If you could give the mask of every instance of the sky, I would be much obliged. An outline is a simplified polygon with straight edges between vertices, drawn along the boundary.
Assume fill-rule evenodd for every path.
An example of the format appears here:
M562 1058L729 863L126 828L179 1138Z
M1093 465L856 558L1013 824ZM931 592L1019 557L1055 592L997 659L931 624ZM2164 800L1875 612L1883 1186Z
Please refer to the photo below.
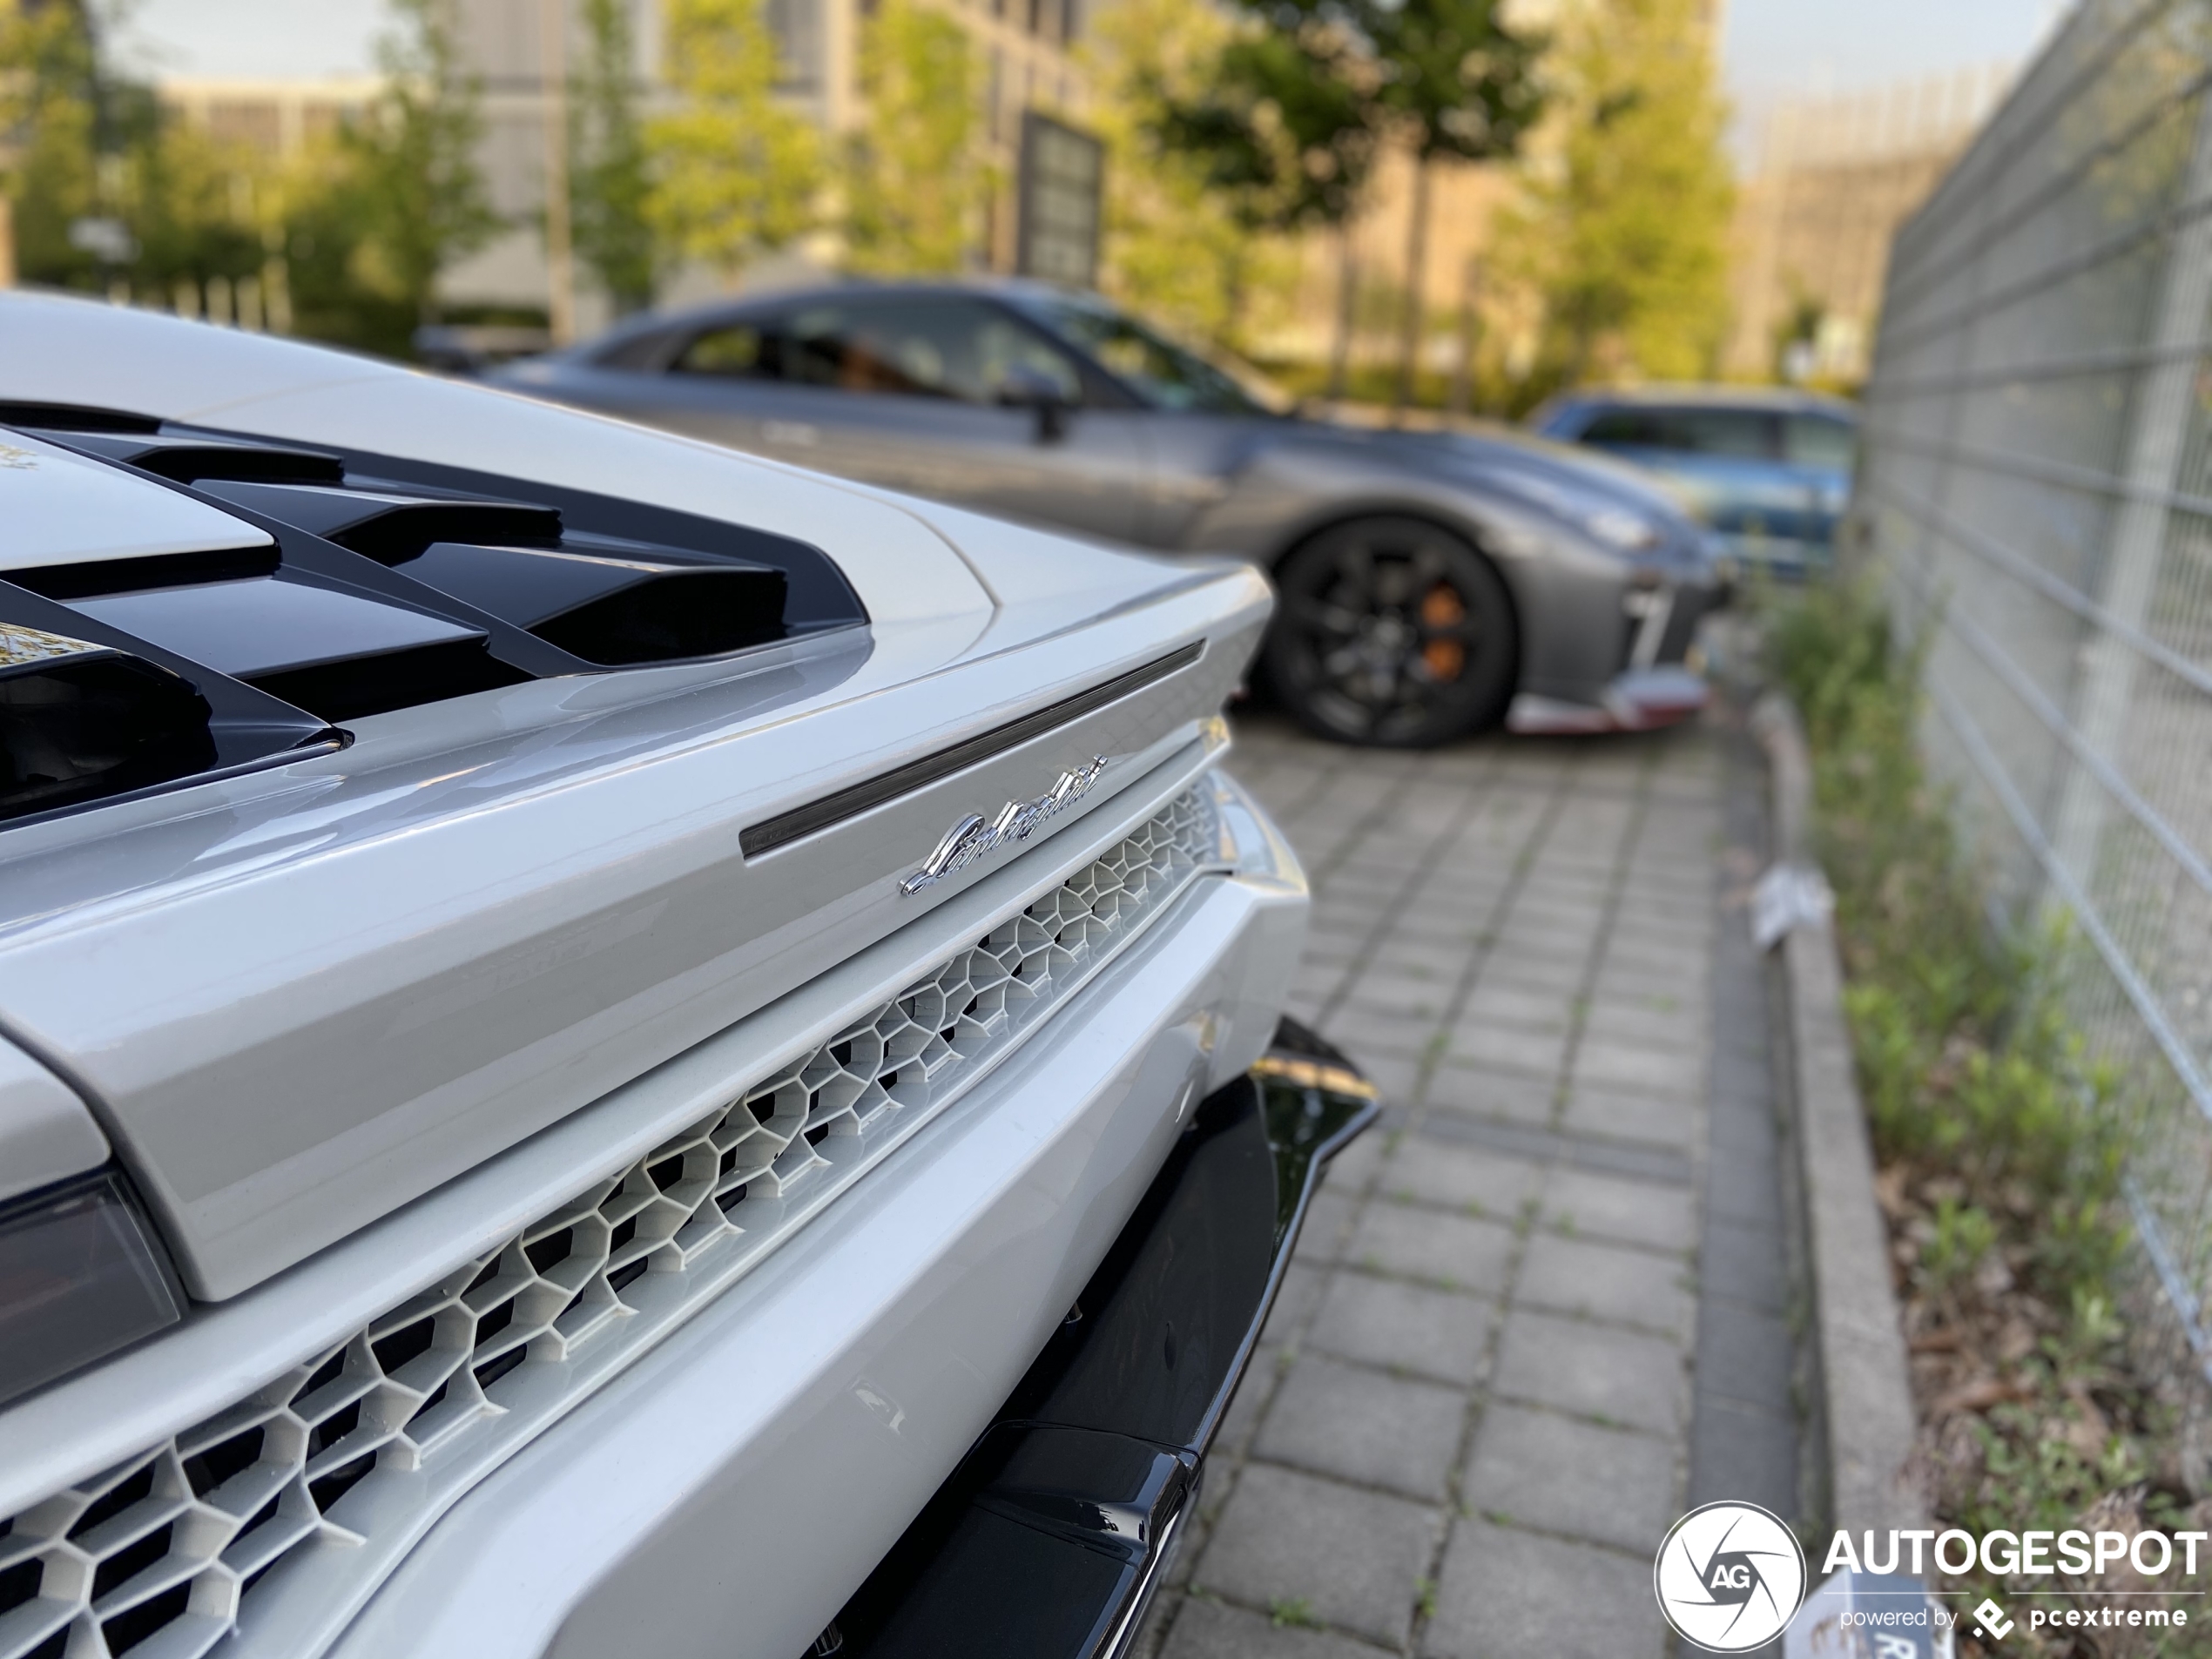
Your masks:
M1741 115L1751 119L1778 98L1797 93L1839 91L2029 55L2065 7L2062 0L1726 0L1724 58L1728 91ZM122 44L141 71L202 76L293 77L361 73L372 67L371 44L384 12L384 0L136 0Z
M2069 8L2066 0L1726 0L1723 57L1727 90L1741 126L1748 126L1777 101L1794 96L1838 93L1993 63L2020 64L2031 57Z

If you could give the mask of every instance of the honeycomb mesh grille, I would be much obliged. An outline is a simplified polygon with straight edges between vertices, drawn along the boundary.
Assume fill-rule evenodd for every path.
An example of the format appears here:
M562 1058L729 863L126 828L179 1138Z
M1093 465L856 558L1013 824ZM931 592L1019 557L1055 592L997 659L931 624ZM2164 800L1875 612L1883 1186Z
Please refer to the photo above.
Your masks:
M736 1093L731 1102L330 1349L188 1432L0 1522L0 1659L96 1659L138 1649L164 1659L193 1659L233 1632L253 1642L263 1575L343 1551L351 1593L362 1595L428 1518L427 1494L409 1501L400 1477L463 1461L479 1432L523 1416L548 1421L618 1360L764 1252L893 1142L888 1130L918 1122L1077 987L1204 865L1216 861L1215 808L1204 787L1185 792L1110 852L811 1051Z

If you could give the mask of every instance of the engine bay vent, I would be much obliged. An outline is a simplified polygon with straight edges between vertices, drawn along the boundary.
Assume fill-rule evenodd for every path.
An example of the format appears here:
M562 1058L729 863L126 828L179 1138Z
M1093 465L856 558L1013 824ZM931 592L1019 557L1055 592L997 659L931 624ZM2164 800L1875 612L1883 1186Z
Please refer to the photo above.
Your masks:
M131 465L179 482L192 483L205 479L253 479L277 482L340 483L343 477L342 465L335 455L305 448L209 438L99 433L70 433L69 442L83 452Z
M46 551L0 559L0 639L27 641L14 658L0 644L0 823L344 742L337 724L544 678L710 661L766 644L867 622L856 595L821 550L783 536L611 497L377 455L351 454L161 422L125 412L0 402L12 472L0 475L0 512L19 473L45 513ZM132 533L71 536L113 500Z
M557 545L562 537L563 522L557 510L524 503L344 487L225 481L201 480L201 491L217 501L276 518L391 567L414 558L435 543L444 541L497 543L518 541Z
M208 770L215 764L215 745L209 730L211 709L194 686L183 677L98 644L16 625L0 629L0 814L13 816L136 790Z
M25 593L0 621L0 823L94 805L113 799L338 748L344 737L320 719L246 685L195 672L193 665Z
M572 536L554 548L437 542L403 565L408 575L594 664L621 666L711 656L778 637L788 585L782 571L761 565L671 562L661 550Z

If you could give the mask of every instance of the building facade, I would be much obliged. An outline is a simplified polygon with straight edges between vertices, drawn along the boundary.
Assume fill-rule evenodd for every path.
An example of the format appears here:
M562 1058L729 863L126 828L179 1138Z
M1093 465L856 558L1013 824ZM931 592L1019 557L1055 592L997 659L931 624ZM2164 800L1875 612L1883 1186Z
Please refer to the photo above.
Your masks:
M485 130L482 163L495 209L510 226L496 242L448 273L442 287L452 303L559 311L542 225L549 166L548 125L564 119L557 111L563 62L573 69L583 49L577 0L455 0L461 48L467 67L482 79ZM1011 269L1015 256L1012 189L1025 110L1082 113L1089 91L1074 50L1082 33L1084 0L928 0L971 36L981 70L985 158L1004 185L990 212L977 263L993 268ZM859 78L860 37L871 6L867 0L765 0L765 14L783 50L783 96L831 135L848 131L864 117ZM630 0L637 83L649 105L664 84L662 0ZM826 233L763 264L747 279L757 284L803 280L833 267L838 251ZM587 334L607 320L607 305L581 274L574 278L574 327ZM713 273L677 272L664 297L678 303L713 293L721 280ZM565 24L568 37L548 53L549 30Z
M1724 366L1731 375L1759 379L1776 374L1854 386L1865 376L1893 236L1930 193L2006 94L2017 66L1994 64L1841 96L1793 99L1778 104L1762 123L1751 168L1740 190L1735 234L1733 324ZM1791 341L1806 327L1811 337Z
M334 136L343 120L365 110L375 96L380 83L373 77L335 78L320 80L252 79L172 77L161 81L158 91L163 103L189 125L225 143L238 143L280 161L293 158L310 144Z

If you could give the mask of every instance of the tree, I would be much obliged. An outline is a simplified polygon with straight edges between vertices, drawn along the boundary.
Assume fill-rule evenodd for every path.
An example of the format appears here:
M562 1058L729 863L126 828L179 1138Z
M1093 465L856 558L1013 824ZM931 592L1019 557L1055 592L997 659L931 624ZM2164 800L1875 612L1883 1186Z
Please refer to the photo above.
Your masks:
M10 199L17 271L22 280L59 286L89 285L97 271L92 253L71 242L70 227L97 211L96 132L100 92L98 58L89 19L78 6L0 0L0 189Z
M1537 43L1509 28L1500 15L1504 0L1239 0L1255 27L1237 35L1218 51L1209 89L1198 98L1173 106L1164 132L1175 147L1203 158L1207 179L1245 225L1286 230L1318 224L1344 226L1355 210L1376 157L1387 144L1406 145L1414 160L1399 398L1408 396L1424 306L1422 282L1428 223L1428 166L1437 158L1485 159L1512 154L1541 105L1533 71ZM1348 319L1351 271L1347 258L1344 280Z
M1097 95L1085 117L1106 144L1106 206L1102 282L1115 295L1199 337L1234 347L1286 299L1299 267L1283 233L1306 220L1316 189L1347 199L1356 194L1357 158L1324 155L1300 137L1311 124L1283 123L1281 91L1267 91L1265 52L1251 51L1259 26L1218 8L1182 0L1116 0L1090 22L1082 50Z
M409 354L413 332L420 324L420 307L396 287L383 260L372 255L361 215L362 193L358 156L341 132L311 142L287 169L281 181L280 246L295 333L306 337L395 357Z
M1547 367L1553 376L1571 381L1630 374L1656 378L1692 378L1714 373L1726 320L1727 237L1734 192L1722 144L1725 110L1716 93L1708 30L1696 0L1605 0L1565 17L1553 62L1561 136L1556 154L1530 172L1528 209L1515 222L1521 266L1545 297Z
M761 17L759 0L669 0L665 15L667 81L678 106L646 122L645 138L654 178L647 206L648 218L685 254L718 265L732 280L758 255L786 246L813 227L824 170L819 137L805 118L781 106L773 97L780 66L776 41Z
M1163 143L1198 161L1206 186L1222 198L1233 218L1254 231L1291 231L1317 222L1338 223L1352 212L1368 176L1375 149L1371 108L1377 81L1353 40L1340 26L1310 22L1290 32L1242 30L1221 44L1202 92L1189 99L1167 98L1157 126Z
M979 241L980 215L992 183L975 152L979 90L974 54L966 30L950 18L913 0L883 0L862 27L859 58L860 84L867 111L863 126L847 141L844 170L846 262L855 271L890 275L958 272Z
M123 144L111 175L110 208L126 228L136 252L129 270L132 283L160 297L172 294L179 282L202 291L214 279L231 284L259 276L265 255L255 213L257 192L267 169L246 145L219 142L164 111L144 88L111 88L111 119L123 129Z
M1511 29L1501 16L1505 0L1362 0L1357 25L1371 42L1383 75L1379 105L1413 153L1413 174L1406 257L1406 296L1394 408L1410 402L1426 307L1425 277L1431 165L1442 158L1474 162L1512 157L1541 111L1542 97L1533 71L1539 43Z
M334 183L351 225L350 275L360 286L425 323L436 318L436 280L448 266L486 244L500 227L475 162L482 130L478 78L463 71L446 0L393 0L396 24L378 41L376 56L384 82L364 118L345 124L339 138L344 175Z
M1165 99L1195 64L1217 50L1225 25L1215 8L1175 0L1113 0L1093 17L1078 51L1097 93L1089 119L1105 147L1101 282L1104 288L1138 310L1166 318L1192 334L1218 339L1223 323L1218 270L1234 231L1207 195L1199 167L1159 144L1158 127Z
M634 41L627 0L583 0L585 58L569 99L571 234L575 253L595 273L619 314L642 309L652 303L659 273L657 238L647 212L651 186L644 122L640 113Z
M1238 234L1227 267L1231 320L1241 308L1242 249L1258 235L1284 235L1318 224L1342 227L1355 210L1376 152L1370 111L1376 80L1352 35L1339 24L1310 19L1289 32L1248 27L1234 32L1219 46L1203 90L1190 98L1165 98L1156 127L1162 145L1193 158L1206 190L1218 201Z
M10 200L23 277L54 286L94 287L112 280L165 298L182 282L199 291L214 279L227 283L258 275L263 256L255 213L256 186L264 170L246 146L221 144L165 111L150 87L114 73L103 61L91 12L75 4L0 0L0 186Z

